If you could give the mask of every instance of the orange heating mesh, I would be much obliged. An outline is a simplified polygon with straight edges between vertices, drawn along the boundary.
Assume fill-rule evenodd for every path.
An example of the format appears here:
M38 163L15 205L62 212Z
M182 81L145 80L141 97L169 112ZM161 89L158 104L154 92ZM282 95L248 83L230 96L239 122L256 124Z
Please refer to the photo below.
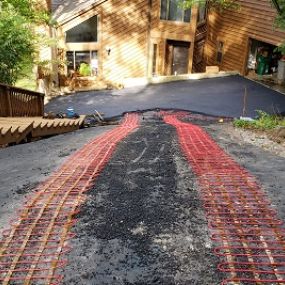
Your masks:
M222 284L285 284L285 231L281 221L277 217L276 211L272 208L269 200L256 181L254 177L241 167L227 154L198 126L188 123L182 122L179 118L187 116L187 113L162 113L165 122L175 127L177 131L181 148L198 179L207 217L212 234L212 238L217 244L214 252L224 260L219 265L219 270L227 274L227 278Z
M74 223L74 216L84 201L85 197L84 193L88 190L94 181L108 161L113 153L117 144L131 132L138 127L139 116L136 114L127 114L122 124L116 128L102 135L82 148L73 155L69 157L67 161L43 183L38 187L36 193L30 196L25 205L20 211L18 218L11 223L11 228L3 232L3 238L0 242L0 280L3 285L12 284L59 284L62 278L58 273L58 269L65 266L66 262L63 258L65 253L69 251L68 240L73 237L71 230Z

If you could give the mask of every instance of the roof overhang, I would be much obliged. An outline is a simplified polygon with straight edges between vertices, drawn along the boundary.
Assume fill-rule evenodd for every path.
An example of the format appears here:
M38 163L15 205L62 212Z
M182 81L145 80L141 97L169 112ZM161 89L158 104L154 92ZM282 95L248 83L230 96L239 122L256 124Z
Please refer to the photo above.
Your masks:
M99 5L104 2L109 1L107 0L88 0L80 2L78 1L74 1L76 4L74 5L71 3L72 1L66 0L64 3L57 8L53 15L53 18L57 23L56 27L60 27L83 15Z

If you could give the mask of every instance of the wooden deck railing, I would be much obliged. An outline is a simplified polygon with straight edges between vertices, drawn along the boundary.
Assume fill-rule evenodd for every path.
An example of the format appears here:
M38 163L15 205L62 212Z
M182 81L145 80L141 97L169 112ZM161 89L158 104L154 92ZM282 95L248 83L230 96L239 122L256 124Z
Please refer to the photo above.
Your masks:
M0 117L25 117L44 116L44 94L7 85L3 84L0 84Z

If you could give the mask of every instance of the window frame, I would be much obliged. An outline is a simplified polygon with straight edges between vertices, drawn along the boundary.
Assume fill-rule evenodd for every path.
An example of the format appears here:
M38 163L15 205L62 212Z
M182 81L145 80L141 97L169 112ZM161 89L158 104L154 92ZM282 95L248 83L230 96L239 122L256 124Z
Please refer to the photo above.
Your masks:
M70 69L71 70L77 71L76 64L76 53L85 53L83 52L89 53L89 60L90 62L88 63L91 67L91 61L93 58L93 53L96 53L96 57L98 60L99 63L99 52L100 51L91 49L92 50L67 50L65 53L65 57L67 62L66 66L67 70L68 73ZM71 62L73 67L74 68L69 68L68 59L67 61L68 56L67 55L68 53L72 53L73 57L73 61Z
M173 22L186 24L190 24L192 20L192 10L191 8L184 10L182 8L182 16L183 20L172 20L168 17L170 17L170 1L173 1L171 0L165 0L167 4L166 5L166 9L165 13L166 15L166 19L162 18L162 1L164 0L160 0L160 20L163 21L168 21ZM187 10L191 11L190 12L190 16L189 21L185 21L185 15Z

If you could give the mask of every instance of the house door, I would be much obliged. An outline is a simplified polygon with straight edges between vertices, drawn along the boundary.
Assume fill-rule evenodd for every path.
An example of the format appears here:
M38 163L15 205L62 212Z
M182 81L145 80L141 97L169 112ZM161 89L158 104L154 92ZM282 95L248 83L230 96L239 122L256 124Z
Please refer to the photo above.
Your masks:
M176 47L174 44L173 49L173 56L172 71L172 75L186 74L188 73L189 57L189 47L185 46L181 46L177 45Z

